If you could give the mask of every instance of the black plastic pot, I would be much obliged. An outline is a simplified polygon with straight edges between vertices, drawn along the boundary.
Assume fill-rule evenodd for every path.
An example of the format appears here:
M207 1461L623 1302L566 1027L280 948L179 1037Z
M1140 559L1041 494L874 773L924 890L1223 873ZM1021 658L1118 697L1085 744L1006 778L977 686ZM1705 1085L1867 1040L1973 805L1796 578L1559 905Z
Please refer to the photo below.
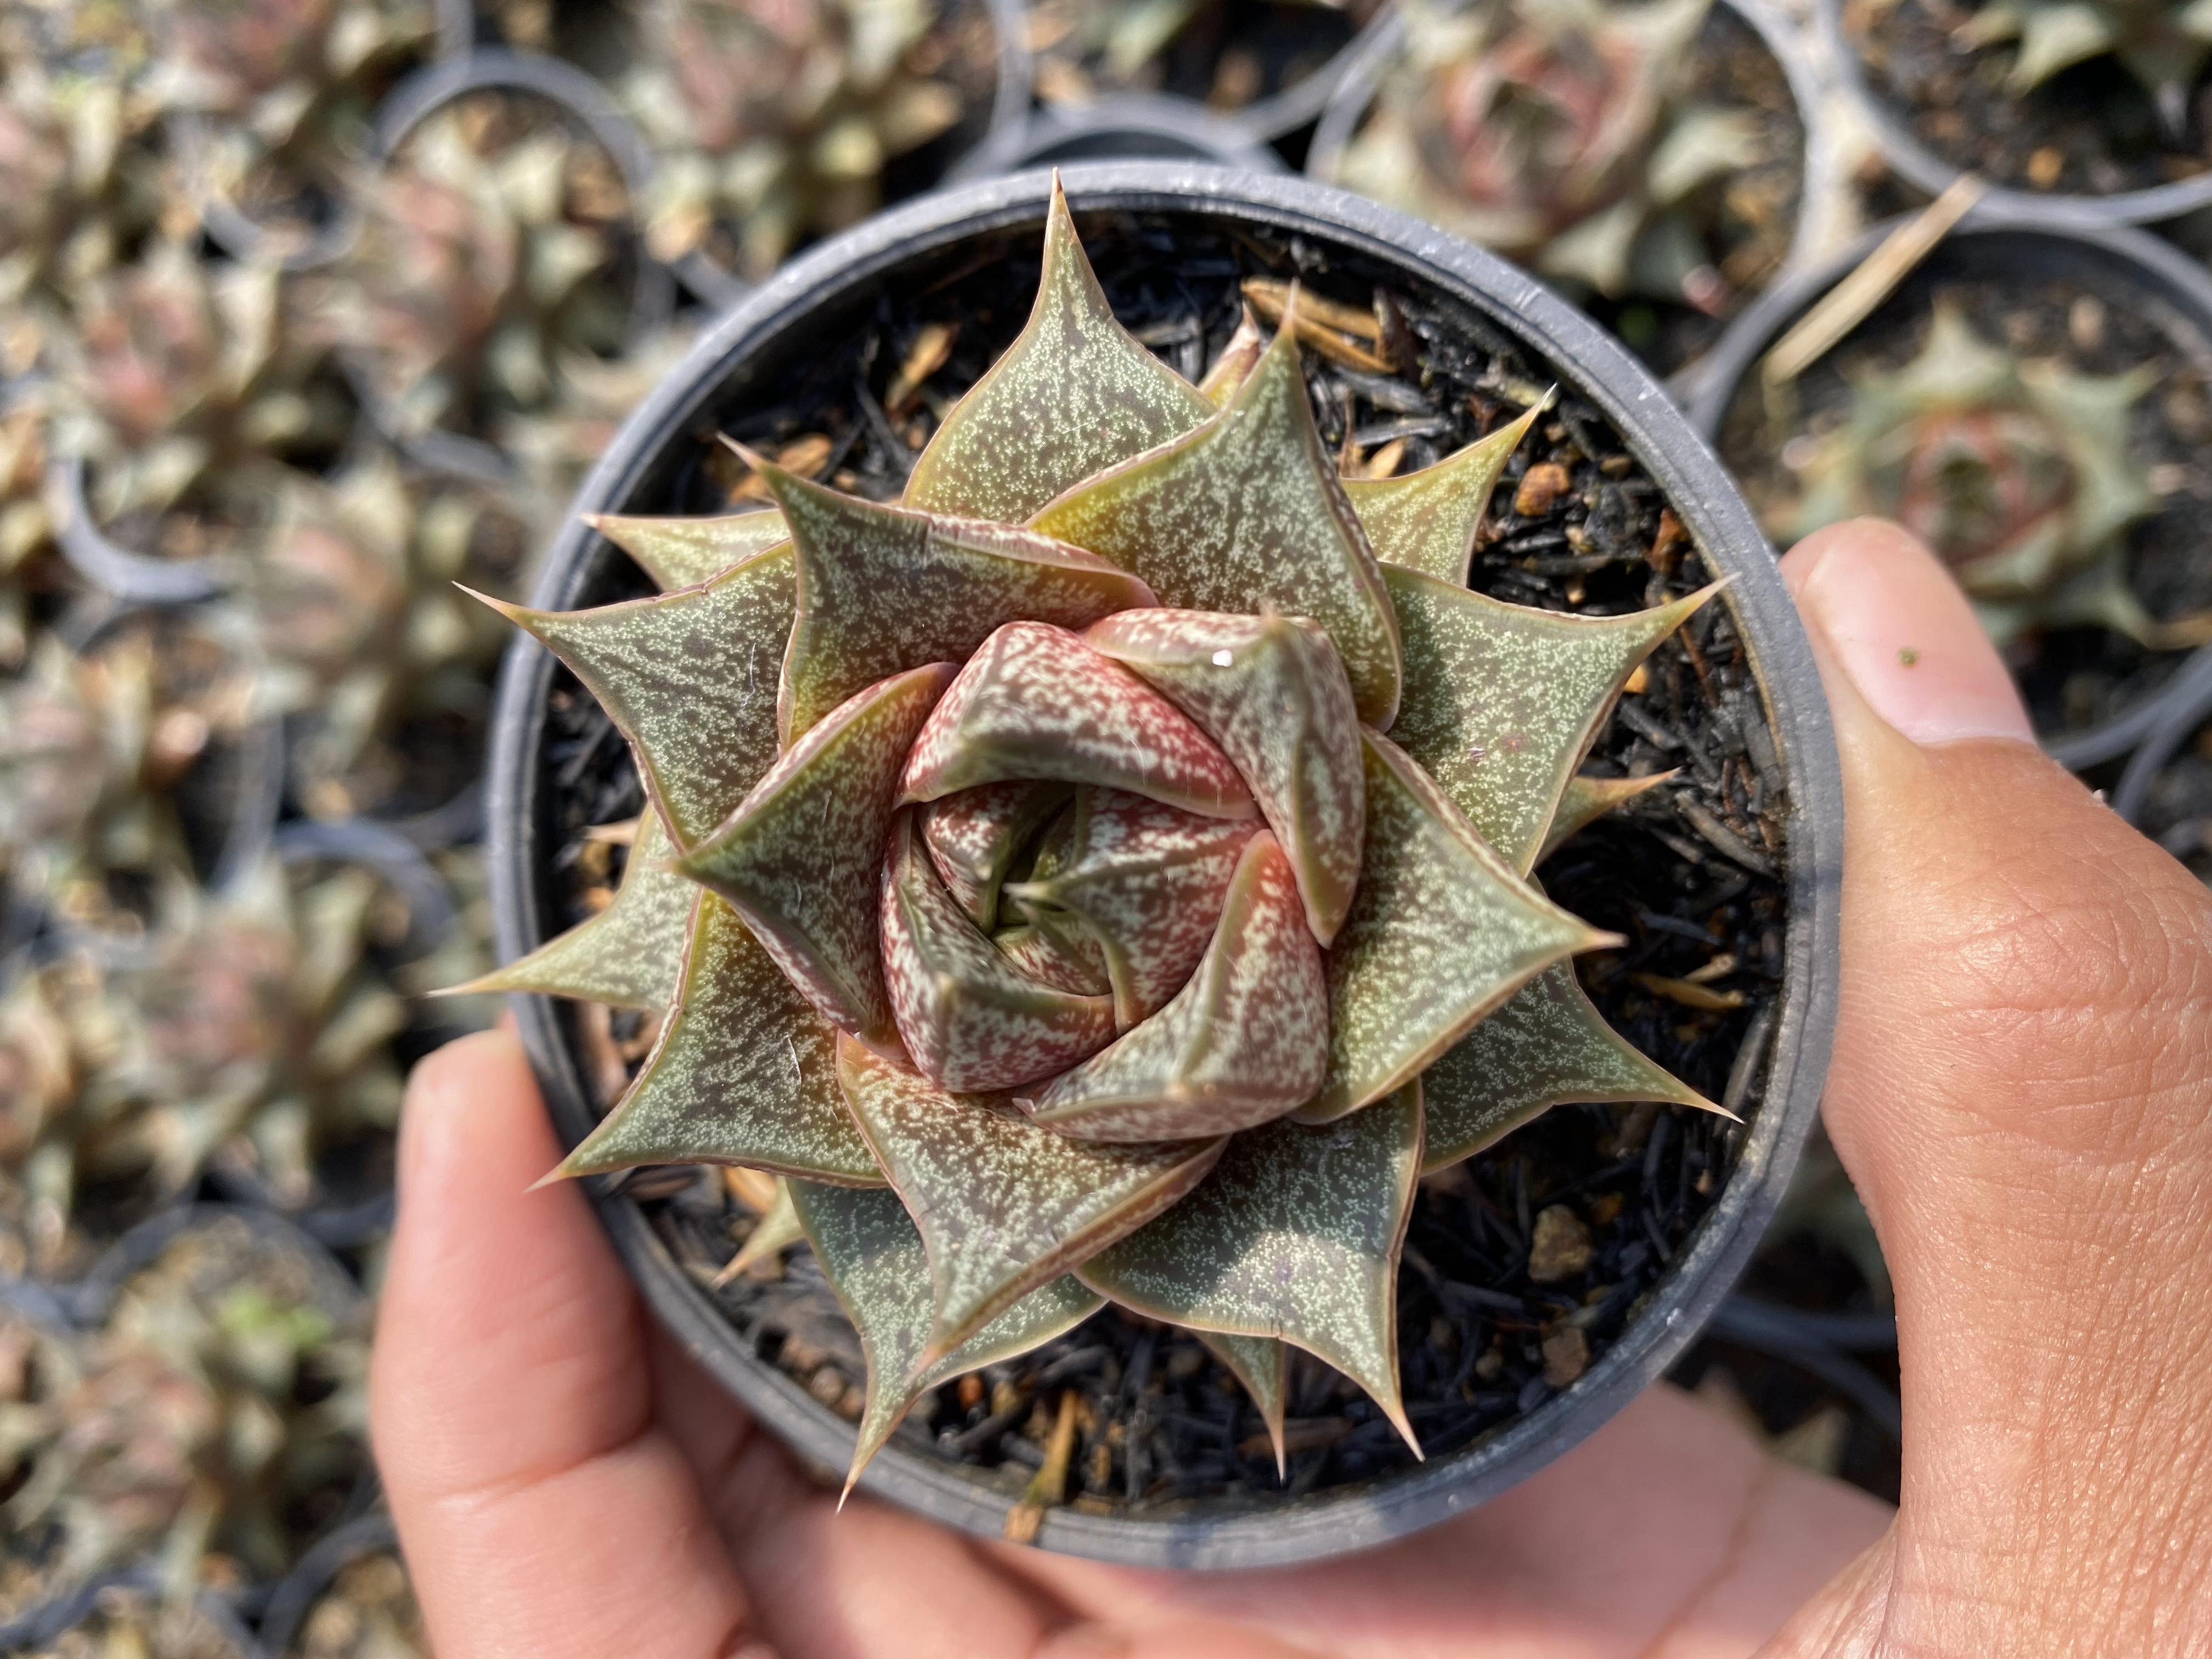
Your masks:
M1797 219L1778 283L1803 267L1843 235L1853 213L1843 142L1823 79L1807 52L1799 27L1766 0L1718 0L1754 32L1784 70L1805 140ZM1331 182L1402 46L1407 25L1401 14L1387 13L1347 52L1349 59L1322 111L1304 169L1309 178Z
M319 1601L341 1571L362 1558L397 1549L396 1530L389 1514L380 1510L360 1516L337 1528L311 1547L272 1590L262 1614L258 1632L260 1645L270 1659L284 1659Z
M2132 823L2140 823L2151 788L2163 768L2208 720L2212 720L2212 648L2206 648L2179 676L2158 709L2159 716L2134 751L2112 792L2111 799L2112 808Z
M1130 1564L1224 1568L1297 1561L1364 1548L1441 1521L1494 1497L1575 1445L1668 1369L1717 1309L1777 1205L1817 1108L1834 1024L1842 825L1838 768L1826 706L1797 617L1753 518L1713 457L1648 374L1591 324L1521 271L1406 216L1311 182L1189 165L1121 164L1069 168L1062 176L1077 215L1130 214L1164 246L1180 224L1267 233L1380 268L1480 327L1511 334L1602 413L1668 499L1715 570L1733 579L1723 598L1749 647L1788 781L1790 861L1783 987L1770 1023L1747 1041L1736 1069L1765 1081L1732 1172L1645 1308L1579 1381L1506 1427L1460 1451L1376 1481L1303 1498L1189 1504L1160 1516L1113 1518L1052 1510L1037 1541L1057 1551ZM1041 234L1049 179L1036 173L944 192L873 221L801 258L714 327L632 417L581 491L578 509L623 511L653 499L724 400L775 378L871 314L879 296L1016 237ZM552 846L539 760L556 664L534 642L518 637L505 663L496 708L488 818L498 951L508 959L538 945L549 925ZM811 1465L842 1469L852 1447L851 1426L761 1360L672 1256L636 1205L592 1182L603 1224L659 1316L696 1358ZM980 1536L998 1536L1015 1489L1006 1476L937 1461L892 1442L862 1477L867 1488L918 1513ZM590 1091L562 1015L545 999L522 997L515 1012L560 1134L572 1143L595 1121ZM576 605L614 554L574 520L550 549L533 603L557 608Z
M1109 95L1081 105L1058 105L1038 109L1017 125L1005 130L956 167L953 178L964 180L1045 167L1113 160L1198 161L1257 173L1285 172L1283 161L1255 131L1241 121L1188 100L1158 94Z
M1856 50L1842 25L1842 0L1815 0L1815 21L1835 84L1850 100L1889 166L1910 185L1930 196L1939 195L1965 171L1926 146L1869 82ZM2019 217L2054 230L2148 224L2172 219L2212 204L2212 171L2188 179L2104 196L2074 195L1991 187L1982 201L1993 212Z
M1924 261L1920 270L1991 276L2025 273L2037 280L2073 280L2090 288L2129 292L2128 311L2154 319L2184 354L2195 359L2212 379L2212 275L2162 240L2124 225L2055 225L2038 211L2025 218L1987 206L1977 208ZM1692 426L1715 443L1740 388L1773 344L1816 301L1860 264L1901 221L1870 229L1820 264L1796 273L1769 290L1737 320L1677 388ZM2212 647L2205 647L2191 668L2178 672L2116 716L2087 730L2049 740L2045 746L2063 764L2077 771L2116 758L2142 741L2159 724L2172 698L2186 695L2187 684L2212 672Z

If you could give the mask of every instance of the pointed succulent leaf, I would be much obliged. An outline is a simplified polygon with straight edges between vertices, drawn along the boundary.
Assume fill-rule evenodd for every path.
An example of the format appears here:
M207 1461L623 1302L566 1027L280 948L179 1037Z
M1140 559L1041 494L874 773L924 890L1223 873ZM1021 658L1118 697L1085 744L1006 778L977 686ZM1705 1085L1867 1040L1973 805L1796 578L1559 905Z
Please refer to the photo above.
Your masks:
M1480 1152L1553 1105L1574 1103L1656 1102L1722 1110L1690 1086L1674 1078L1614 1032L1581 988L1571 963L1560 963L1539 974L1437 1060L1422 1077L1428 1122L1423 1172L1432 1173Z
M1114 996L1116 1024L1125 1031L1161 1008L1184 985L1205 953L1241 854L1256 826L1249 822L1205 818L1121 791L1088 787L1079 792L1069 848L1042 878L1012 884L1007 893L1026 916L1065 911L1080 917L1102 948Z
M1545 405L1538 405L1502 428L1431 466L1409 474L1382 479L1346 479L1344 488L1379 560L1463 588L1468 581L1475 538L1497 483L1518 445Z
M696 1163L738 1164L844 1185L879 1185L884 1179L844 1108L836 1075L833 1034L793 989L732 908L710 894L700 893L681 963L678 1002L643 1068L611 1112L559 1167L563 1176L599 1174L642 1164Z
M769 510L699 517L669 517L586 514L584 522L633 558L663 592L702 584L735 566L790 540L781 513Z
M916 732L954 674L951 664L936 664L896 676L855 696L817 725L777 760L722 825L680 861L677 868L733 904L800 992L832 1023L872 1042L895 1042L878 951L878 881L900 768Z
M1158 1013L1021 1103L1038 1121L1068 1137L1117 1142L1218 1134L1266 1122L1308 1100L1322 1085L1328 1060L1329 1013L1321 954L1308 928L1288 860L1270 834L1261 830L1244 846L1205 957L1182 990Z
M1045 624L1020 621L996 630L960 672L916 740L902 782L901 804L928 801L990 782L1016 778L1097 783L1137 793L1200 815L1234 819L1255 817L1255 804L1233 764L1194 723L1133 673L1092 651L1071 632Z
M1271 615L1241 617L1154 608L1108 618L1086 631L1086 643L1137 672L1190 716L1222 749L1246 781L1263 817L1291 861L1313 932L1325 947L1340 926L1357 883L1364 823L1361 752L1350 683L1326 632L1305 618Z
M1047 226L1042 276L1034 310L1021 336L951 410L914 466L904 496L908 505L928 510L1018 523L1079 481L1189 430L1212 413L1207 400L1132 337L1115 318L1077 237L1064 196L1055 180Z
M1230 403L1197 431L1073 488L1036 515L1032 527L1095 552L1144 579L1168 607L1253 614L1269 609L1310 617L1327 629L1344 662L1362 720L1387 728L1399 704L1401 672L1396 623L1372 552L1316 431L1291 329L1282 329Z
M963 661L1001 624L1023 618L1078 629L1118 609L1153 603L1146 585L1091 554L1013 526L954 518L869 502L799 479L768 461L757 466L777 499L791 530L799 575L797 612L784 662L779 711L786 741L793 740L846 698L889 676L931 661Z
M1078 1143L1031 1123L1001 1098L949 1094L908 1067L848 1040L839 1048L839 1073L852 1113L926 1242L934 1291L930 1358L954 1350L1003 1310L1179 1201L1213 1164L1222 1148L1220 1140L1114 1146Z
M994 933L994 944L1019 971L1052 988L1084 995L1111 995L1111 981L1101 962L1094 959L1097 953L1068 943L1067 934L1083 926L1079 918L1047 916L1042 923L1025 922Z
M1635 665L1717 591L1715 586L1650 610L1615 617L1588 617L1504 604L1411 571L1393 568L1385 573L1402 629L1408 691L1393 738L1423 767L1491 846L1520 874L1531 868L1567 783Z
M1417 765L1387 739L1366 733L1367 854L1353 909L1327 959L1331 1015L1328 1074L1316 1096L1297 1115L1306 1121L1328 1121L1379 1100L1413 1077L1535 973L1571 954L1611 940L1553 904L1504 863Z
M1571 836L1623 804L1675 777L1678 772L1674 769L1638 777L1601 777L1578 774L1569 780L1535 860L1539 865Z
M980 927L989 927L997 914L1000 889L1006 875L1025 842L1069 799L1066 786L1016 779L963 791L931 801L921 809L918 822L922 840L938 874L963 909Z
M623 1007L656 1010L665 1007L675 995L680 962L698 892L697 886L665 866L673 851L657 813L649 809L642 814L620 885L605 909L514 961L447 994L520 991L564 996Z
M1285 1421L1288 1391L1288 1346L1279 1339L1201 1330L1196 1333L1203 1344L1234 1375L1263 1419L1275 1455L1279 1478L1286 1474Z
M1226 405L1234 397L1266 349L1267 339L1249 305L1243 307L1237 329L1199 384L1200 392L1216 410Z
M1402 1408L1396 1364L1396 1273L1422 1158L1423 1119L1420 1085L1413 1082L1370 1109L1316 1130L1284 1120L1235 1136L1210 1176L1172 1211L1094 1256L1079 1271L1084 1280L1119 1304L1171 1323L1249 1337L1276 1337L1305 1349L1351 1376L1371 1395L1410 1445L1419 1448Z
M959 907L935 875L908 811L901 813L894 830L882 882L881 931L884 974L897 1030L915 1066L941 1088L960 1091L1003 1091L1061 1071L1110 1042L1115 1028L1113 1001L1108 997L1070 994L1025 976Z
M793 1189L795 1207L830 1284L859 1335L867 1365L866 1399L844 1489L848 1492L915 1401L932 1389L965 1372L1019 1356L1072 1329L1102 1305L1102 1298L1070 1275L1054 1279L1012 1304L952 1351L925 1365L933 1320L932 1281L922 1238L896 1194L797 1182Z
M585 684L633 747L647 790L679 849L688 849L716 828L744 798L777 756L775 701L782 655L793 617L796 582L793 556L787 550L763 554L702 586L651 599L573 612L550 613L486 601L542 640Z
M716 1283L726 1283L763 1262L780 1255L783 1250L805 1239L805 1230L793 1198L793 1183L781 1176L775 1180L775 1194L768 1209L758 1218L739 1251L717 1274Z

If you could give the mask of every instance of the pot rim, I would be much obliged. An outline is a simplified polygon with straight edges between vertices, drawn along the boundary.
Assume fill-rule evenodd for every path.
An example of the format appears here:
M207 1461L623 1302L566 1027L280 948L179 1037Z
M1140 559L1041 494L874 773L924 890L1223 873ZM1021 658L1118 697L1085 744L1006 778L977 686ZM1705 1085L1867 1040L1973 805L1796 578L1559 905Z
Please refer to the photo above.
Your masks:
M1991 185L1980 201L1990 211L2028 219L2044 228L2083 230L2154 223L2175 218L2212 203L2212 170L2196 178L2105 195L2041 192ZM1970 170L1946 160L1923 143L1871 82L1842 21L1842 0L1814 0L1815 25L1830 58L1834 80L1873 136L1885 160L1915 188L1934 198Z
M1112 163L1066 169L1062 180L1078 215L1113 210L1189 213L1308 235L1389 264L1494 320L1557 368L1612 423L1670 502L1714 569L1735 579L1723 598L1742 629L1787 775L1791 845L1784 985L1766 1057L1768 1086L1728 1182L1645 1310L1580 1380L1499 1432L1386 1481L1227 1513L1208 1509L1125 1519L1051 1510L1037 1542L1064 1553L1133 1565L1225 1568L1288 1564L1367 1547L1436 1523L1498 1495L1583 1439L1674 1364L1719 1306L1774 1211L1817 1110L1832 1035L1838 982L1843 817L1840 771L1826 703L1802 626L1756 524L1711 451L1626 351L1525 273L1404 215L1311 181L1184 164ZM830 304L882 280L905 262L981 234L1042 224L1052 175L1034 172L940 193L874 220L804 255L708 331L685 362L636 410L580 492L578 511L624 502L671 434L696 418L733 365ZM793 1381L755 1360L612 1182L588 1182L602 1222L659 1316L690 1352L808 1462L842 1468L852 1444L851 1425L810 1400ZM500 956L508 960L538 944L537 749L555 659L520 635L510 644L495 706L489 797L489 872ZM860 1484L905 1508L976 1536L997 1537L1015 1492L999 1480L907 1451L894 1442L877 1455ZM578 1064L548 999L518 995L511 1000L557 1127L571 1143L594 1121ZM597 538L573 516L554 542L532 603L553 608L573 603Z
M1811 307L1914 216L1905 215L1871 228L1823 260L1776 283L1736 319L1696 367L1681 394L1685 414L1703 439L1714 445L1737 392L1771 345ZM2171 245L2144 230L2124 224L2055 222L2039 211L2022 215L1984 199L1922 263L1936 260L1952 242L1986 236L2049 240L2087 249L2179 311L2198 328L2212 353L2212 275ZM2108 720L2075 733L2045 741L2044 747L2060 763L2076 772L2115 758L2132 750L2159 726L2171 702L2186 696L2190 686L2212 674L2212 645L2191 652L2185 666Z

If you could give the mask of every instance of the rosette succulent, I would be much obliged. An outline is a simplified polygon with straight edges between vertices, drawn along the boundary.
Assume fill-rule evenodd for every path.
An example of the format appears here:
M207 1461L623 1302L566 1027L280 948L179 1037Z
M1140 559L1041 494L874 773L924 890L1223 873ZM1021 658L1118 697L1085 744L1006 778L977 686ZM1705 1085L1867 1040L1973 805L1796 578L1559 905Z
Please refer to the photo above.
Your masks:
M1748 111L1698 101L1689 89L1688 62L1711 0L1648 0L1632 6L1594 0L1478 0L1455 8L1419 3L1407 9L1405 58L1384 80L1370 117L1338 164L1337 181L1396 204L1544 273L1608 297L1660 299L1717 312L1729 291L1703 222L1711 213L1702 198L1765 156L1759 131Z
M1987 0L1975 8L1960 32L1964 40L1980 46L2016 41L2018 51L2008 78L2014 92L2027 93L2075 64L2109 55L2155 95L2170 125L2179 131L2190 89L2212 53L2212 9L2194 0Z
M2152 645L2162 633L2127 581L2127 529L2158 504L2145 470L2128 455L2130 412L2158 379L2151 367L2109 377L2077 373L2054 361L2027 362L1980 337L1956 304L1938 304L1920 350L1900 368L1856 376L1845 419L1815 441L1797 469L1803 493L1784 510L1782 531L1793 538L1850 517L1876 514L1902 521L1946 561L1975 603L1986 629L2001 644L2041 629L2099 624Z
M657 1044L613 1110L561 1167L573 1176L670 1161L744 1164L787 1177L797 1215L860 1333L870 1371L855 1474L920 1394L951 1376L1044 1342L1111 1300L1204 1334L1279 1430L1288 1343L1354 1377L1411 1441L1397 1382L1394 1283L1415 1185L1562 1100L1705 1101L1613 1033L1577 987L1571 958L1609 939L1548 901L1529 878L1584 752L1633 667L1712 591L1638 614L1593 618L1515 607L1468 591L1471 546L1492 488L1534 412L1432 467L1396 479L1340 482L1316 428L1292 327L1194 387L1117 324L1054 192L1040 291L1027 328L936 429L896 506L855 500L755 459L778 509L730 518L595 520L666 590L658 598L568 614L507 609L569 665L632 742L650 804L612 904L476 988L535 990L665 1011Z

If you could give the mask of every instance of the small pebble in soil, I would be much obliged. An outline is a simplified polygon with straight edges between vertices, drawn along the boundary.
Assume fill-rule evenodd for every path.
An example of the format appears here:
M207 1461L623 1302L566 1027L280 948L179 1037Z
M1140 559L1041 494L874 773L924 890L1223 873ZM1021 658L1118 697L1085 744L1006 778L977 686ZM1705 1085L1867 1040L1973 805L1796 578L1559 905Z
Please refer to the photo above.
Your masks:
M1536 1284L1556 1284L1581 1275L1589 1268L1595 1250L1591 1233L1580 1217L1570 1207L1563 1204L1548 1206L1535 1217L1528 1267L1528 1277Z

